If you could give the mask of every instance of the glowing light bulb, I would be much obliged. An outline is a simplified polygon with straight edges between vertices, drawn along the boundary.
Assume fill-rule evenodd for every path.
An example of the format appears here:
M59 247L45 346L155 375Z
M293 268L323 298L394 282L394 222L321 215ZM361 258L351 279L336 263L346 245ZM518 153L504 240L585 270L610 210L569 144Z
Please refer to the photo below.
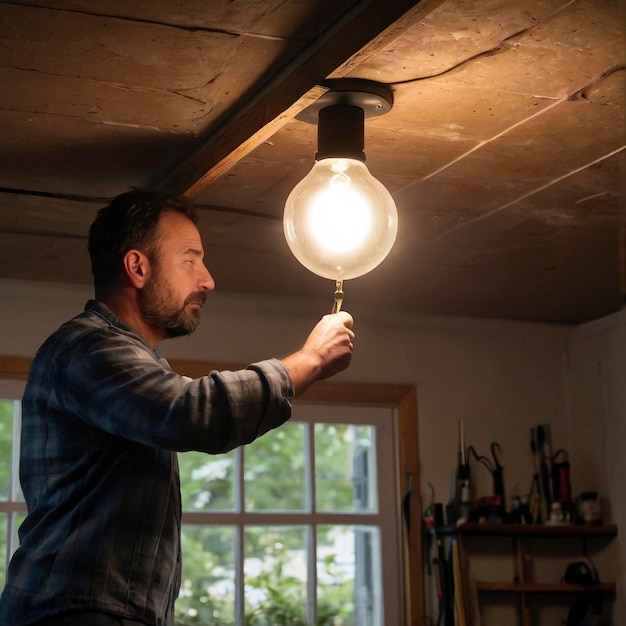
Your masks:
M352 183L351 178L344 173L346 167L342 161L340 167L330 166L338 173L329 180L327 186L319 191L312 201L308 217L311 234L316 240L320 247L325 247L335 253L346 253L356 249L362 244L371 228L372 224L371 208L367 200Z
M398 224L395 204L389 192L369 171L362 161L350 158L331 157L317 161L310 172L291 192L286 203L283 221L285 237L294 256L309 270L325 278L340 280L355 278L372 270L386 257L395 242Z

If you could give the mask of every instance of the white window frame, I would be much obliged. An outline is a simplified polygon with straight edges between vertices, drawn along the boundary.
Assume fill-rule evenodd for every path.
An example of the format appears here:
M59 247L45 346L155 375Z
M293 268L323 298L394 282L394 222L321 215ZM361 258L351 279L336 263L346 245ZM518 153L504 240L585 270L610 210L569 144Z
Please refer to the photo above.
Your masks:
M7 516L7 528L6 537L0 540L6 541L6 563L0 565L6 569L9 559L17 547L17 535L18 517L26 513L26 503L18 497L20 493L19 480L19 453L21 426L21 408L19 400L21 399L25 385L25 381L0 379L0 400L14 400L13 419L13 440L11 466L11 478L8 499L0 501L0 514Z

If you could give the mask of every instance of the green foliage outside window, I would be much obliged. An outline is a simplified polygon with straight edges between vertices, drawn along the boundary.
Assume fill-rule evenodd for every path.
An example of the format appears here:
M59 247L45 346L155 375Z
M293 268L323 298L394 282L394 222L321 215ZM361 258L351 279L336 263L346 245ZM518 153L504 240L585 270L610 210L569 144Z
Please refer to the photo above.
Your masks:
M10 492L12 460L13 416L13 401L7 400L0 400L0 500L5 501L9 499ZM5 579L5 566L7 562L7 527L8 515L5 513L0 515L0 588L4 587Z
M11 480L13 424L13 400L0 400L0 500L5 501L9 498Z
M245 511L304 511L307 507L307 492L305 458L305 428L303 424L289 423L244 447Z
M318 539L318 549L325 550L318 558L318 574L326 580L318 586L317 620L315 625L307 621L306 563L299 563L307 554L306 526L247 527L244 534L244 556L247 570L244 574L244 626L349 626L354 626L354 600L355 588L353 576L341 572L331 544L322 545L332 534L327 530ZM235 528L220 526L187 526L183 530L183 587L176 605L176 626L232 626L236 623L234 594ZM244 498L246 511L302 512L308 509L306 453L307 449L306 424L289 423L257 440L244 448ZM315 457L317 504L324 511L351 512L355 510L352 461L356 447L372 440L372 428L318 423L315 427ZM182 502L184 510L233 511L235 507L234 489L236 464L234 453L213 457L196 453L180 454Z
M235 537L234 528L227 526L193 526L185 525L182 532L182 541L184 568L181 592L176 603L176 626L235 626L234 606L234 587Z

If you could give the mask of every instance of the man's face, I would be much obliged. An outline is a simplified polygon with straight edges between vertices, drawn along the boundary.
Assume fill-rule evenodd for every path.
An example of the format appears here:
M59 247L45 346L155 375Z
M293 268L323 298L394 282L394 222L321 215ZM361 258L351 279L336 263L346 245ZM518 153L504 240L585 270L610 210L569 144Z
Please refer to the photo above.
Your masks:
M158 258L151 265L151 273L139 295L138 303L142 316L147 323L165 337L171 338L191 334L201 323L201 307L206 300L207 292L215 288L215 284L203 261L203 249L199 233L193 222L183 215L173 211L167 211L161 215L158 228L159 248Z

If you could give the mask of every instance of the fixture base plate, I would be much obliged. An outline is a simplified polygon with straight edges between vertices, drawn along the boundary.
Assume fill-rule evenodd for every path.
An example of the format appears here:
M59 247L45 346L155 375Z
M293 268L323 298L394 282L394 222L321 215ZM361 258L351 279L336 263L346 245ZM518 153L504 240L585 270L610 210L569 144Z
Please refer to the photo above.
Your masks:
M319 111L323 108L333 105L342 104L357 106L363 109L366 118L383 115L392 109L393 101L393 93L387 85L373 81L358 79L345 78L327 81L322 85L330 89L314 103L298 114L295 118L301 121L317 125Z

